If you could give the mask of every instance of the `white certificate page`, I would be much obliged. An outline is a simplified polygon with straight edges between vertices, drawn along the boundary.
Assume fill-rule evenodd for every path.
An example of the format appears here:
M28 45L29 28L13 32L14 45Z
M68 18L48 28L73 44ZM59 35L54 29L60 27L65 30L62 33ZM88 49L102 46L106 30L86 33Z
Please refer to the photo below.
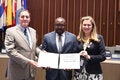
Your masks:
M59 54L51 53L46 52L42 51L39 53L38 65L41 67L47 67L54 68L58 68L58 58Z
M60 60L59 69L80 69L80 54L78 53L71 53L69 54L60 54Z

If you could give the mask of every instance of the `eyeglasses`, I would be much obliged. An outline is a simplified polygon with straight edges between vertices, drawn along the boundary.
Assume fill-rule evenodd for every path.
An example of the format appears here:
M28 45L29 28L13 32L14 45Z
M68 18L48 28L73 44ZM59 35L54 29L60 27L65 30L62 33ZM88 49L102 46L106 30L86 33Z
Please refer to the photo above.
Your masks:
M27 16L23 15L19 17L24 18L26 17L27 19L31 17L29 16Z

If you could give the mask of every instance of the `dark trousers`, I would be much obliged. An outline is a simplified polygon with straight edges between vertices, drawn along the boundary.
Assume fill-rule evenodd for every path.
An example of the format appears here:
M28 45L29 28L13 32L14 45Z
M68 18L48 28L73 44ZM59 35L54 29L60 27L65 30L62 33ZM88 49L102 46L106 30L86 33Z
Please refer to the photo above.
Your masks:
M35 80L35 78L33 77L31 77L27 79L21 79L24 80Z
M72 76L72 71L70 70L65 70L59 69L61 70L55 69L49 69L51 70L47 70L46 73L46 80L71 80Z

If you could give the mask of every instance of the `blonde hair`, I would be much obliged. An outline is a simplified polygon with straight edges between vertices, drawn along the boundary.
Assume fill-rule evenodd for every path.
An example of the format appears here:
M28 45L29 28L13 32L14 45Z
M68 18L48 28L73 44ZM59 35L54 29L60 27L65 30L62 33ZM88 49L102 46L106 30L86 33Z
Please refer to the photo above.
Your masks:
M86 17L82 17L80 20L80 24L79 33L77 37L78 41L84 41L82 42L86 41L84 39L84 35L85 37L83 30L82 31L83 21L86 20L90 20L90 21L92 24L92 30L90 36L90 40L95 40L93 41L99 42L99 40L97 36L97 32L96 25L94 19L90 16L84 16Z

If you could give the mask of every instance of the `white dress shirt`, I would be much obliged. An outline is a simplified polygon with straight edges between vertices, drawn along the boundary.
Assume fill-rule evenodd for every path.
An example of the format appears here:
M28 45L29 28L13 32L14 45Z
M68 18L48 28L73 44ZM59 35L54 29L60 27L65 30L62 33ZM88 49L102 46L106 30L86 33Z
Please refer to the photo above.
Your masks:
M61 36L62 44L62 48L64 46L65 38L65 34L64 32ZM56 32L56 44L58 50L59 48L58 42L59 36Z

